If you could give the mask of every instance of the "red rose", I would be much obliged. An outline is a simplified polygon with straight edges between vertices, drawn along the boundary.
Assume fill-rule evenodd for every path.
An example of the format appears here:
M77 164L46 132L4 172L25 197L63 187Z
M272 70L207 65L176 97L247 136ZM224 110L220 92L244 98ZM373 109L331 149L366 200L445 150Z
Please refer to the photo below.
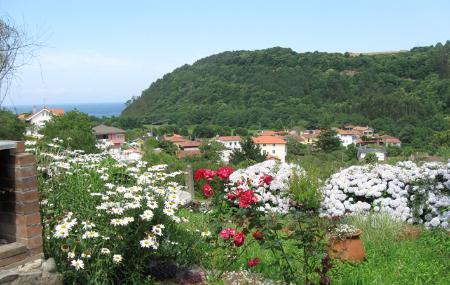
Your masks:
M212 188L209 184L204 184L202 189L203 191L204 196L207 198L208 198L214 195L214 192Z
M216 172L211 170L212 169L204 169L203 176L206 180L210 180L210 181L214 179L214 177L216 174Z
M253 267L258 265L259 263L260 265L260 259L258 258L252 258L254 259L250 259L247 264L248 264L249 267Z
M254 196L254 194L253 190L249 189L249 190L238 193L239 201L239 207L244 208L248 208L251 204L255 204L258 200L256 196Z
M272 183L273 177L270 175L264 175L259 179L262 180L266 185L270 185L271 181Z
M262 232L258 231L257 231L252 234L252 235L255 240L263 240L264 238L264 234Z
M233 190L231 193L230 191L227 195L227 199L231 200L235 200L236 198L236 194Z
M216 172L216 173L219 178L220 179L224 180L228 180L228 179L232 172L233 174L233 168L232 168L228 166L224 166L226 167L219 168Z
M204 177L204 175L205 169L200 169L202 168L198 169L197 169L194 174L194 178L197 182L198 181Z
M234 235L234 242L235 246L240 247L244 243L245 239L245 234L243 232L239 232Z
M219 234L221 237L227 240L228 240L233 236L235 235L235 229L233 228L226 228L222 230Z

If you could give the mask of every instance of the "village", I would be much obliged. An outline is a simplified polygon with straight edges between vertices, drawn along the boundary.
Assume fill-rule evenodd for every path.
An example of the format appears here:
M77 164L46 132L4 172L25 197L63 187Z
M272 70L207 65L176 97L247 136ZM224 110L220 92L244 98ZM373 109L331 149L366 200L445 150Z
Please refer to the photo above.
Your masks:
M181 158L201 155L200 148L203 143L208 143L211 139L197 138L193 140L175 133L159 136L155 136L150 132L146 135L131 141L126 140L126 130L101 124L91 128L100 143L107 146L111 154L125 161L138 161L142 156L143 152L141 147L149 137L153 137L160 141L170 142L177 146L176 157ZM332 128L343 147L353 146L357 147L357 159L361 161L370 153L374 154L379 162L385 161L387 157L385 146L401 147L401 139L391 136L377 133L374 129L368 126L362 126L347 124L341 128ZM305 145L315 147L323 130L314 129L301 131L289 130L264 130L258 131L252 136L252 140L255 145L259 146L261 153L265 155L267 160L277 160L285 163L288 154L287 141L293 140ZM36 132L55 116L64 116L64 109L52 109L45 106L37 112L35 107L30 114L19 114L18 118L28 123L27 134L30 135ZM232 152L241 149L241 136L236 135L230 136L221 136L217 135L212 140L222 143L224 148L221 152L221 158L223 162L227 163Z
M39 1L3 0L0 8L0 285L353 285L448 285L450 278L450 31L450 1L408 1L408 5L383 1L234 1Z

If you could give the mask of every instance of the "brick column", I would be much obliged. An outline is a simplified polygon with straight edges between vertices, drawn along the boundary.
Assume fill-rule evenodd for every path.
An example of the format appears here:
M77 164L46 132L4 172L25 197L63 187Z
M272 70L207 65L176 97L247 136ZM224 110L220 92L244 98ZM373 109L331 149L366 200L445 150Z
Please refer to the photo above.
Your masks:
M12 159L10 160L14 161L15 191L16 237L16 241L26 245L30 255L38 253L42 253L43 249L41 218L39 204L39 195L37 187L37 173L35 156L32 154L24 152L25 148L23 142L19 142L14 152L11 153Z

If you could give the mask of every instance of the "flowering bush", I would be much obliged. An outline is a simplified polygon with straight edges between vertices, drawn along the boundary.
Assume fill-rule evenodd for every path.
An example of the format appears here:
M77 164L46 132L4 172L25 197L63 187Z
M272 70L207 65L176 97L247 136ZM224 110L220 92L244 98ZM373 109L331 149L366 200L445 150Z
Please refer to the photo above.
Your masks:
M212 208L210 212L212 229L217 233L217 245L228 251L229 262L225 267L225 271L243 255L255 244L271 251L276 258L277 263L275 267L280 273L280 277L288 284L294 283L298 284L300 280L297 270L302 267L304 275L304 282L308 284L313 279L326 278L326 273L330 268L320 268L320 261L324 258L325 248L322 242L321 222L318 218L317 208L312 210L307 214L296 211L291 200L286 181L289 177L287 167L282 171L284 179L272 176L262 171L240 171L238 175L232 172L231 168L227 167L215 171L208 169L200 169L193 175L205 197L211 200ZM297 248L303 248L303 267L299 263L298 254L286 250L284 241L289 239ZM265 262L259 256L253 256L245 262L247 267L253 268ZM296 225L292 229L288 229L285 221L293 221ZM281 185L285 183L284 188L271 187L275 180ZM252 169L265 169L259 166Z
M291 207L289 192L289 180L296 174L303 174L304 172L299 166L294 164L280 163L273 160L269 160L251 166L245 169L235 171L230 176L230 184L226 191L230 193L230 197L234 197L238 193L247 197L251 197L254 193L258 199L258 210L265 213L281 213L286 214ZM240 192L252 189L251 192ZM239 198L237 202L242 201Z
M446 165L434 163L427 163L421 166L408 162L398 162L395 166L381 164L373 166L353 166L331 176L323 190L322 215L331 216L341 216L347 213L358 213L381 212L387 213L401 220L411 223L422 223L428 227L439 227L448 228L448 222L450 218L450 163Z
M184 204L182 186L172 180L183 172L165 173L166 165L149 166L142 160L130 166L116 161L106 153L88 154L78 151L67 151L61 148L57 139L48 144L27 142L27 147L38 155L39 180L41 195L41 208L44 230L44 249L46 254L55 257L59 268L64 274L67 282L86 283L136 282L136 278L145 284L146 268L149 259L177 257L177 262L182 263L187 248L191 246L192 238L182 229L181 224L188 221L177 215L179 208Z
M348 237L351 237L359 233L359 229L352 225L344 224L340 224L336 226L337 227L333 230L332 234L334 238L340 239L344 239Z

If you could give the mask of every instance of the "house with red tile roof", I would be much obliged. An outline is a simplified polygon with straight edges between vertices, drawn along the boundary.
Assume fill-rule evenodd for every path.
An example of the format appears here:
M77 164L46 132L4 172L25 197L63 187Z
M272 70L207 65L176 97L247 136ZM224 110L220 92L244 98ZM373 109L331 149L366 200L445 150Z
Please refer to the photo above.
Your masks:
M341 141L343 146L347 147L347 146L352 144L356 144L359 139L360 139L360 133L354 130L342 129L336 129L337 136Z
M223 144L225 148L224 149L221 153L221 157L222 161L227 162L229 162L230 157L232 153L235 149L241 149L241 137L239 136L218 136L214 139L217 141Z
M51 120L53 116L61 116L65 114L64 109L58 108L51 108L43 107L40 111L36 112L34 112L28 115L25 113L19 114L18 117L19 119L24 120L28 122L34 126L39 128L45 125L46 122Z
M257 136L259 137L254 137L252 138L253 142L261 147L261 152L266 154L268 157L277 158L281 161L284 162L287 154L287 149L286 142L283 137L275 136Z
M191 156L200 155L201 154L199 146L200 147L202 143L201 141L193 141L183 137L183 136L176 134L171 135L173 136L168 136L164 135L162 139L166 141L169 141L175 144L179 149L177 152L177 157L179 158Z
M241 147L240 141L241 143L241 137L239 136L219 136L217 137L216 138L216 142L217 141L221 143L225 146L225 148L233 150L236 149L240 149Z

